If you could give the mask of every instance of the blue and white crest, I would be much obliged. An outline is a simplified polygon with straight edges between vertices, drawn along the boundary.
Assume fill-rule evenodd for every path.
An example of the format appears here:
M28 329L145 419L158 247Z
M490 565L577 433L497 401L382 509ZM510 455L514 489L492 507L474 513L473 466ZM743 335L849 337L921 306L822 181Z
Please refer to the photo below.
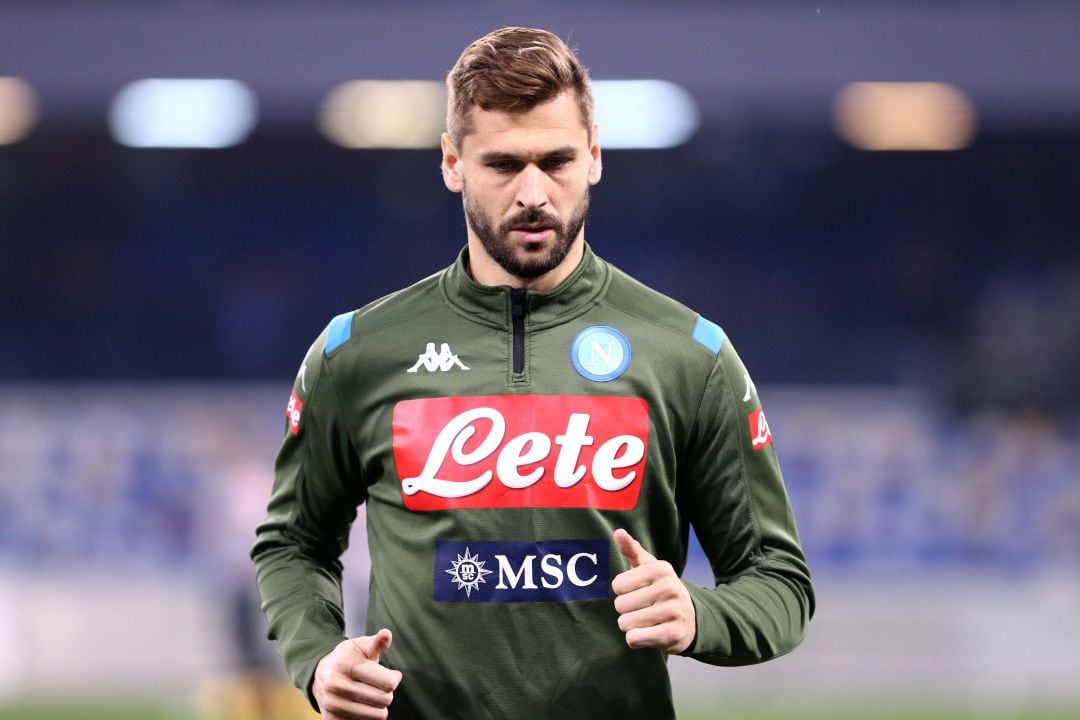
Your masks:
M570 350L570 359L575 370L585 378L598 382L606 382L616 379L626 371L631 361L631 348L627 339L620 331L608 326L596 325L584 329L574 338Z

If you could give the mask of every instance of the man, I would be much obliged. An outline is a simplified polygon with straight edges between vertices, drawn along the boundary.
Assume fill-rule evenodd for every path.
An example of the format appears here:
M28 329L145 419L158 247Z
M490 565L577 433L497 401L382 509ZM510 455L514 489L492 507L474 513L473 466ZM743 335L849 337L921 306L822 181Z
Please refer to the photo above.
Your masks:
M333 320L310 349L294 386L272 499L253 552L271 631L298 686L325 718L656 718L674 716L665 655L676 652L720 666L764 661L789 651L800 641L813 609L812 590L768 428L751 380L719 326L636 282L596 256L583 240L590 187L601 178L601 155L588 74L560 39L542 30L503 28L470 44L449 74L448 132L442 138L442 176L448 189L462 194L469 240L455 263L441 273ZM366 502L372 572L366 636L344 639L340 560L360 502ZM712 564L717 586L707 589L680 580L692 524Z

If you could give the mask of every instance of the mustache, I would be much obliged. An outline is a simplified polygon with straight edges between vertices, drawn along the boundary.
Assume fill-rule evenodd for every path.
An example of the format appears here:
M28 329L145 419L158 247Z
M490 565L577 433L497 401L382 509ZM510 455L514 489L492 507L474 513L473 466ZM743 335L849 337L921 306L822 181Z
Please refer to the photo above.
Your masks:
M557 218L537 208L532 208L523 211L503 222L500 227L500 231L506 233L516 227L527 225L543 225L555 228L559 228L560 224Z

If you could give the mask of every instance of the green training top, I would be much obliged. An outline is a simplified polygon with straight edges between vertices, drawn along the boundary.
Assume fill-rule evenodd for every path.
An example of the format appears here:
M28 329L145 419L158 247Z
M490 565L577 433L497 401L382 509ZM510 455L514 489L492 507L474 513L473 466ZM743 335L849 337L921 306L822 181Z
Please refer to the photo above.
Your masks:
M612 541L613 530L624 527L651 553L683 572L692 525L712 565L715 588L686 583L698 617L696 639L684 654L714 665L741 665L769 660L796 647L813 612L813 591L765 416L749 375L720 327L610 266L586 247L584 259L567 280L550 292L481 286L467 275L467 250L446 270L333 320L310 348L294 384L269 507L252 552L270 630L297 685L309 693L316 662L344 638L340 558L359 504L366 502L371 571L367 633L387 626L395 636L381 663L404 673L390 710L391 718L673 718L665 652L629 648L617 624L611 580L629 566Z

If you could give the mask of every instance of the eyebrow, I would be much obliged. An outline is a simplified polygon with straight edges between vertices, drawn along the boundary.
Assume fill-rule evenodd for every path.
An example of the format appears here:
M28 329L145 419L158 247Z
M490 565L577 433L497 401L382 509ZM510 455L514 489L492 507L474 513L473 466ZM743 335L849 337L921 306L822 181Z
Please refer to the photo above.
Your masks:
M490 151L479 154L479 162L486 164L504 162L518 162L522 161L523 156L509 152L501 151ZM573 158L577 156L577 148L570 146L565 146L535 155L540 159L545 159L554 157Z

